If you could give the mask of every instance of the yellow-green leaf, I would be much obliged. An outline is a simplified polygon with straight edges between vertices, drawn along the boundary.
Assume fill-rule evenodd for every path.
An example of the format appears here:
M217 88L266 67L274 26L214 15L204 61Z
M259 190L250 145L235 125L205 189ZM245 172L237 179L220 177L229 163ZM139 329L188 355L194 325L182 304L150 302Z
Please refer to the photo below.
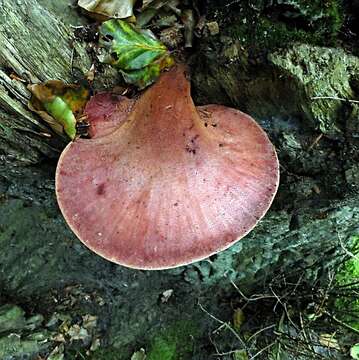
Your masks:
M325 347L332 348L338 350L340 350L340 347L338 341L335 339L334 334L328 334L324 333L326 334L320 334L319 339L320 344Z
M235 350L233 354L233 360L248 360L248 355L246 351L247 350Z
M166 57L158 61L153 63L142 69L130 71L125 71L121 70L121 73L124 79L127 83L136 85L140 89L144 88L150 84L156 81L160 74L162 69L166 67L169 67L173 65L173 61L171 57ZM165 62L165 64L162 63Z
M243 311L239 308L235 310L233 314L233 326L236 331L239 331L244 323L245 321L245 316Z
M76 127L77 119L82 113L84 107L89 97L89 91L86 86L69 85L57 80L52 80L42 84L29 85L29 89L32 93L32 97L28 105L31 110L39 114L49 125L56 133L61 134L65 133L72 139L74 139L76 135Z

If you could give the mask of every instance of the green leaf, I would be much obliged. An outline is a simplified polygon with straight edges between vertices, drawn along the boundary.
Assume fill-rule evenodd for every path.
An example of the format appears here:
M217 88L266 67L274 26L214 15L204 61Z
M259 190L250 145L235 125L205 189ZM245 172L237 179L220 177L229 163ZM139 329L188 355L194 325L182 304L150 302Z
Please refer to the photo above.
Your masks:
M110 20L103 23L100 29L100 33L103 35L102 44L108 45L108 39L110 39L110 50L116 54L112 54L113 57L112 64L123 70L136 70L144 68L167 53L166 47L158 41L150 31L137 29L132 24L119 20Z
M162 63L162 61L167 61L169 58L165 58L158 62L155 62L142 69L130 71L126 71L120 70L121 73L126 83L132 84L138 86L140 90L146 87L156 81L160 74L162 69L167 66ZM171 59L168 66L172 66Z
M109 51L109 56L103 60L119 69L123 75L126 82L137 85L141 88L145 87L154 82L159 75L162 69L169 67L173 64L173 60L170 56L166 47L159 41L155 37L150 31L138 29L133 25L124 21L118 20L110 20L103 23L100 29L101 38L99 43Z
M77 119L82 113L84 107L89 97L89 91L86 86L69 85L57 80L53 80L42 84L31 85L28 87L32 94L33 95L28 105L30 109L42 117L56 133L61 134L65 132L72 140L76 137L76 127Z
M103 15L108 17L119 18L125 18L133 16L133 7L136 1L137 0L79 0L77 5L92 13Z
M359 343L355 344L350 350L350 354L353 359L358 360L359 360Z

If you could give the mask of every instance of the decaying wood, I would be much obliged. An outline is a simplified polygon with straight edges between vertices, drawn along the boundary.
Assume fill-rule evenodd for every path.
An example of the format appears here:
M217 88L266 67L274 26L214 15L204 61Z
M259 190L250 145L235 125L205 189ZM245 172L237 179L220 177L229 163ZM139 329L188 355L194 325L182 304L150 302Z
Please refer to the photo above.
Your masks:
M75 41L72 30L37 2L32 0L15 1L11 0L1 0L0 5L1 10L0 21L0 154L8 160L29 163L36 163L45 155L49 157L57 157L60 150L63 146L62 140L57 137L45 135L53 133L41 121L38 117L27 109L27 104L30 94L26 87L27 83L35 83L52 79L58 79L67 82L77 81L75 74L86 73L92 65L84 45Z

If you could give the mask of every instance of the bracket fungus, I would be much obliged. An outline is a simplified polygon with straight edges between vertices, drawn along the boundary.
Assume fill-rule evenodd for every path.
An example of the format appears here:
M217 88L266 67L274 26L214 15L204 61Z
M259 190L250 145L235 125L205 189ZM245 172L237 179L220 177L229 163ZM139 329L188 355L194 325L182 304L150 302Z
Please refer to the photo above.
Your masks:
M68 224L81 241L93 251L111 261L128 267L142 269L164 269L188 264L205 258L229 247L249 232L264 215L270 206L277 190L279 181L279 165L274 147L261 127L249 116L235 109L219 105L210 105L195 107L190 95L190 86L183 66L176 66L166 73L136 101L108 93L93 96L86 109L91 125L91 139L78 139L67 146L60 158L56 174L56 188L58 203Z

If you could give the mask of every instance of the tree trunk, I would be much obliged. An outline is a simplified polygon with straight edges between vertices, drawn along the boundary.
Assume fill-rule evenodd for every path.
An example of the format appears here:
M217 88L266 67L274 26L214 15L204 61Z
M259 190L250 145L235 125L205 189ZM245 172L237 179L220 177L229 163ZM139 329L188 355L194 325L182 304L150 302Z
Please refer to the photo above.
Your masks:
M202 331L210 323L197 304L199 299L216 313L220 311L222 294L234 291L232 281L243 289L257 289L265 282L283 273L290 278L300 272L308 279L316 279L334 262L340 262L344 247L350 247L354 236L359 234L359 209L358 182L359 158L357 136L358 104L329 99L311 99L316 96L328 96L355 99L359 91L358 59L340 50L303 45L284 50L272 50L261 59L244 51L242 45L228 35L204 38L192 58L193 90L197 103L222 103L236 107L253 115L269 133L278 150L281 163L281 186L273 207L253 232L233 247L205 261L173 270L148 272L132 270L112 264L91 252L80 243L67 227L57 207L54 190L54 172L57 158L65 145L64 140L55 135L27 106L30 95L25 84L54 79L72 83L78 80L90 69L92 61L85 44L75 39L70 24L86 23L79 15L64 1L48 10L48 1L32 0L0 0L0 245L0 278L3 301L11 301L30 306L37 299L35 311L46 314L57 306L51 301L72 284L84 290L81 294L92 294L90 306L83 298L76 305L82 309L101 316L106 339L112 345L122 349L155 332L158 328L180 320L195 322ZM118 79L109 68L105 74L98 73L95 86L99 89L112 86ZM172 289L174 300L167 303L159 301L163 291ZM231 309L222 309L224 318ZM103 303L96 300L95 293L103 299Z

